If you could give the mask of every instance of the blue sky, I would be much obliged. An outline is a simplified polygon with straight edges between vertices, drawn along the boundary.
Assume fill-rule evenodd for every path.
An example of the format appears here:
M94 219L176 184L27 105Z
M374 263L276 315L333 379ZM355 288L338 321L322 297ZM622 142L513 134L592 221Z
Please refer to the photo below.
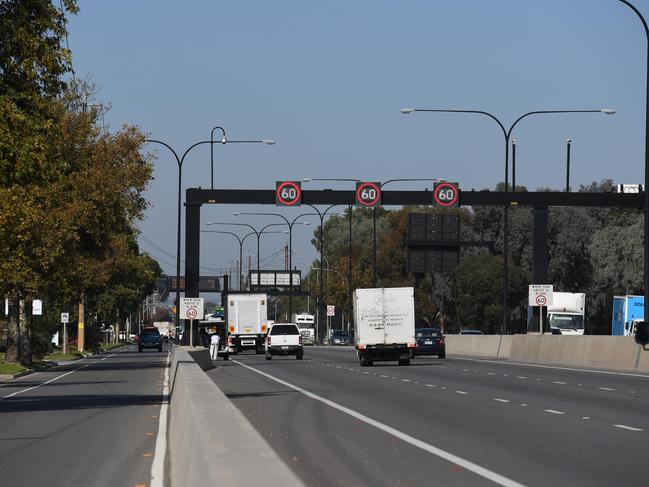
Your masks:
M628 183L643 182L646 39L640 22L630 9L616 0L570 0L284 1L113 0L106 2L80 0L80 13L69 20L69 41L77 76L95 78L101 90L97 100L112 106L105 119L113 130L125 123L138 125L153 138L164 140L181 152L195 142L208 139L212 126L224 126L230 139L275 139L277 145L237 144L215 146L215 188L274 188L276 180L331 177L383 181L394 178L439 177L458 181L463 189L491 188L504 179L504 140L495 122L480 116L420 113L401 115L402 107L479 109L491 112L509 126L519 115L532 110L616 108L617 115L577 114L530 117L517 125L517 183L532 189L542 186L561 188L565 183L565 139L572 138L571 186L607 179ZM175 275L177 167L163 148L149 147L156 154L155 177L147 194L151 205L140 227L145 238L157 247L141 240L141 247L159 259L165 272ZM234 265L239 246L228 236L207 235L201 240L201 266L217 269ZM209 187L209 147L201 147L189 154L183 169L183 187ZM233 217L240 208L209 205L202 210L202 221L238 221L260 226L270 217ZM294 229L294 263L305 269L315 255L309 241L314 227ZM270 267L281 268L283 259L270 257L287 241L285 235L270 235L262 239L261 255ZM345 183L309 184L306 188L348 188ZM649 18L649 0L635 0L636 6ZM256 244L249 238L244 254L256 253ZM250 207L243 211L278 211L275 207ZM423 189L422 183L405 183L401 188ZM307 210L282 210L289 218Z

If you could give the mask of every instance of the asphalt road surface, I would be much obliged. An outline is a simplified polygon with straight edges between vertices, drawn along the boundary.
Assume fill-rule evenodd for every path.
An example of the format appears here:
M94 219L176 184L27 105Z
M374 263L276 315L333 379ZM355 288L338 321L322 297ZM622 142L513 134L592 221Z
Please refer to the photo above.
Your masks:
M3 487L18 486L126 486L149 485L155 443L158 430L158 418L162 397L162 380L168 352L145 351L139 354L135 346L127 346L116 350L77 361L18 379L0 386L0 483Z
M353 347L308 347L301 362L292 357L276 357L267 362L262 355L239 354L231 362L220 361L208 374L308 486L477 486L481 485L580 486L648 486L649 479L649 376L592 372L517 364L492 360L417 358L410 367L380 362L371 367L360 367Z

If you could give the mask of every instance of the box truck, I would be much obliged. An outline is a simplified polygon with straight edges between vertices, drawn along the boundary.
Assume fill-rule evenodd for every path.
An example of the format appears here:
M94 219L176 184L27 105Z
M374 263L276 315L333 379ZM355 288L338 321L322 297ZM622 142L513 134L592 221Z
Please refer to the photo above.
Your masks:
M292 316L292 323L295 323L298 327L300 331L300 335L302 336L304 345L314 345L315 339L315 319L314 315L307 313L294 313Z
M357 353L361 366L372 366L374 361L398 361L399 365L410 365L410 349L416 346L414 335L415 329L414 290L411 286L403 288L387 288L355 289L354 294L353 306L354 310L356 343Z
M268 330L267 315L267 294L247 294L228 294L227 299L228 345L230 354L236 354L245 350L253 350L259 354L264 353L264 341Z
M547 306L547 316L550 329L559 330L561 335L583 335L585 322L585 293L553 292L552 301L552 305Z
M644 321L644 296L626 295L628 296L614 296L613 300L612 335L621 336L634 335L635 331L635 326L637 322Z

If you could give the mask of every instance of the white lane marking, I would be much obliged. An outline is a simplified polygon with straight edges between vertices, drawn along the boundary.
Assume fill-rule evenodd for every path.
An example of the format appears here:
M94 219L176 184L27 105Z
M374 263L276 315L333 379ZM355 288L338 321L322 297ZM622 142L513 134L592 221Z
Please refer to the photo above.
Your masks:
M523 403L522 402L521 407L526 407L529 405L527 403Z
M406 382L411 382L411 380L407 379L401 379L401 381Z
M608 391L615 391L615 389L614 388L604 387L598 387L598 389Z
M370 373L366 371L364 371L363 374L369 375Z
M441 387L442 390L446 390L447 388L444 386Z
M590 420L591 418L587 416L582 417L583 420Z
M13 397L24 393L41 387L57 380L80 370L88 366L97 363L93 362L84 365L74 370L65 373L52 379L38 385L30 387L29 388L20 390L8 395L0 397L0 400Z
M617 424L613 426L622 429L638 432L642 432L643 430L644 429L633 427L627 426L625 425Z
M382 378L387 378L390 376L385 375L381 375Z
M466 395L469 393L464 391L458 390L454 391L459 394Z
M583 369L564 367L535 364L497 360L475 359L470 358L448 357L451 360L461 360L501 365L514 365L528 367L543 368L559 370L582 372L598 374L635 377L644 378L649 378L649 375L643 374L616 372L597 370Z
M306 396L329 406L334 409L349 415L363 422L399 439L438 457L457 465L497 484L508 487L523 487L523 485L515 481L479 465L409 435L403 432L369 417L359 412L317 395L309 391L247 365L236 360L232 360L237 364L267 378L301 393Z
M523 376L517 376L516 379L527 379L527 377Z
M159 418L158 432L155 445L154 456L151 469L151 487L164 487L164 472L165 458L167 447L167 416L169 401L169 378L170 352L168 352L165 368L162 396Z
M437 387L435 385L431 384L424 384L428 387Z
M552 414L563 415L565 414L565 412L549 409L545 409L544 411Z
M505 399L498 398L494 398L494 401L505 403L510 403L510 401Z
M467 372L471 372L470 371L469 369L461 369L461 371Z
M492 376L497 374L492 372L487 372L487 375L492 375Z
M553 381L553 385L554 384L566 385L568 383L561 381Z

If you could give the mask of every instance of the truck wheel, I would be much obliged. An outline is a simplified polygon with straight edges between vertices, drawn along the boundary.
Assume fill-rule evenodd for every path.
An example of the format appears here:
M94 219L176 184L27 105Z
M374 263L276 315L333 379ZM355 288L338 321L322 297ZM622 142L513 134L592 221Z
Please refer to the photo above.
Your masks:
M272 359L272 355L267 353L265 356L266 361L267 360L271 360Z
M299 353L297 354L296 355L296 359L298 360L302 360L303 358L303 353Z
M401 366L409 366L410 364L410 359L408 358L406 359L399 359L398 361L398 365Z
M445 359L446 355L445 352L440 354L439 353L438 358L443 359Z

